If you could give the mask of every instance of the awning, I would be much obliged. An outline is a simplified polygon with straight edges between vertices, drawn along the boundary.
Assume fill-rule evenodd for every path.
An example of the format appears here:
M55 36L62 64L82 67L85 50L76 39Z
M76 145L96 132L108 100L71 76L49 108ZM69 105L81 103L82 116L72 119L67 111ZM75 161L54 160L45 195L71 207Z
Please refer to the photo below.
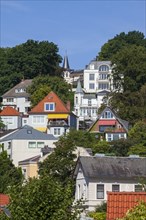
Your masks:
M48 114L48 119L67 119L69 115L70 114Z
M42 132L46 132L46 129L48 128L44 127L35 127L35 129L41 131Z
M105 125L106 126L111 125L115 125L116 124L116 120L99 120L98 123L98 125Z

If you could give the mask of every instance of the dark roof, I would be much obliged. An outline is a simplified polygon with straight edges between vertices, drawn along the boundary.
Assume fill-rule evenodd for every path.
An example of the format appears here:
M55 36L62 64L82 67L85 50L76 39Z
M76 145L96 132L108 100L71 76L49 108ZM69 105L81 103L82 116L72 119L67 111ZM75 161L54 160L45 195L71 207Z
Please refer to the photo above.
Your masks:
M11 89L2 95L3 98L8 97L29 97L29 94L26 92L24 92L16 93L15 90L18 89L22 88L25 89L30 85L31 85L32 81L31 79L27 79L29 80L24 80L22 81Z
M41 156L39 155L33 157L23 160L24 161L19 161L19 165L31 163L37 163L39 160Z
M107 211L106 220L112 220L121 218L125 217L126 214L128 210L129 210L135 206L141 201L142 201L146 202L146 192L108 192L107 195Z
M120 157L97 156L89 157L79 157L78 162L81 166L85 176L91 178L97 178L101 180L110 180L108 179L115 180L137 180L142 177L146 178L146 158L142 158L138 157L137 158L125 157Z
M26 125L21 128L10 134L0 140L0 142L11 140L54 140L54 141L58 139L53 136L54 135L44 133L32 128L33 127L31 127L27 125Z
M63 64L63 68L66 69L70 69L68 58L67 54L64 58Z

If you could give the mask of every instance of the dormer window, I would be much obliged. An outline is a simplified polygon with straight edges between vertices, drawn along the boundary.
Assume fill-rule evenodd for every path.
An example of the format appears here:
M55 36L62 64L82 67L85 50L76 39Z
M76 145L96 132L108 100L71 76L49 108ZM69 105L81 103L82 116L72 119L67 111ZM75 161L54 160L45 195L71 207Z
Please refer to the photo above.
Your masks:
M55 103L45 103L45 107L44 105L45 108L45 111L55 111Z

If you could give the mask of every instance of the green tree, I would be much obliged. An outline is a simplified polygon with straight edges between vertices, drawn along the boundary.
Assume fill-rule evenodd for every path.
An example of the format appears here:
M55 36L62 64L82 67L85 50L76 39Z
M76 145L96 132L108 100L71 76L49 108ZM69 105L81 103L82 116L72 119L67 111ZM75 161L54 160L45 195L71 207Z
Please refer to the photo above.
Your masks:
M133 208L129 210L124 218L118 220L145 220L146 218L146 202L142 202L144 201L141 202Z
M53 42L28 40L28 41L24 43L11 48L0 48L0 95L5 94L3 93L7 91L20 82L22 78L27 79L32 79L37 76L41 75L56 76L61 76L62 70L62 68L58 65L61 63L62 59L60 55L58 53L58 46L53 43Z
M23 176L20 168L16 168L13 164L12 162L8 157L6 151L2 151L0 154L0 193L4 193L7 192L8 188L21 182L23 178ZM1 147L2 149L2 146Z
M31 95L31 100L32 106L34 106L43 98L48 94L51 90L57 94L62 101L66 103L69 100L71 103L72 108L73 106L73 101L74 95L72 91L71 93L71 86L64 81L64 79L56 76L57 77L45 76L39 76L35 78L34 79L31 86L28 89L28 91Z
M129 131L128 134L129 138L133 140L134 143L138 144L142 143L146 143L146 122L144 121L140 121L136 123L135 124Z
M45 176L45 177L37 179L30 179L29 181L22 185L22 184L16 186L12 188L11 189L9 193L11 200L9 207L12 217L13 220L47 220L45 219L54 220L75 220L77 219L76 214L78 213L76 213L72 204L73 203L72 192L70 184L68 184L63 188L61 184L55 180L50 176ZM8 219L4 216L3 214L3 219Z
M118 87L120 84L120 88L125 92L126 91L128 91L132 92L139 91L142 86L146 83L146 61L145 63L146 57L146 48L141 46L131 45L126 45L128 46L123 48L112 57L112 63L114 64L113 71L112 69L115 85L117 86L116 82L118 81Z
M146 40L143 33L138 31L131 31L126 34L127 33L122 32L114 37L113 39L108 40L108 42L104 44L101 48L101 51L99 53L98 60L111 60L113 56L114 55L118 52L124 47L127 47L129 45L133 45L142 46L146 47Z

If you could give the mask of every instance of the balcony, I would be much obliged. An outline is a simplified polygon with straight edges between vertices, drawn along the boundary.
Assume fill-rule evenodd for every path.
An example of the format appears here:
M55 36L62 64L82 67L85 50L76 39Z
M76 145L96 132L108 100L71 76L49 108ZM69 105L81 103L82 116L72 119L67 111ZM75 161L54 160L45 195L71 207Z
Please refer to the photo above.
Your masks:
M48 127L63 127L66 126L64 127L68 126L68 125L67 121L63 120L49 120L47 126Z

